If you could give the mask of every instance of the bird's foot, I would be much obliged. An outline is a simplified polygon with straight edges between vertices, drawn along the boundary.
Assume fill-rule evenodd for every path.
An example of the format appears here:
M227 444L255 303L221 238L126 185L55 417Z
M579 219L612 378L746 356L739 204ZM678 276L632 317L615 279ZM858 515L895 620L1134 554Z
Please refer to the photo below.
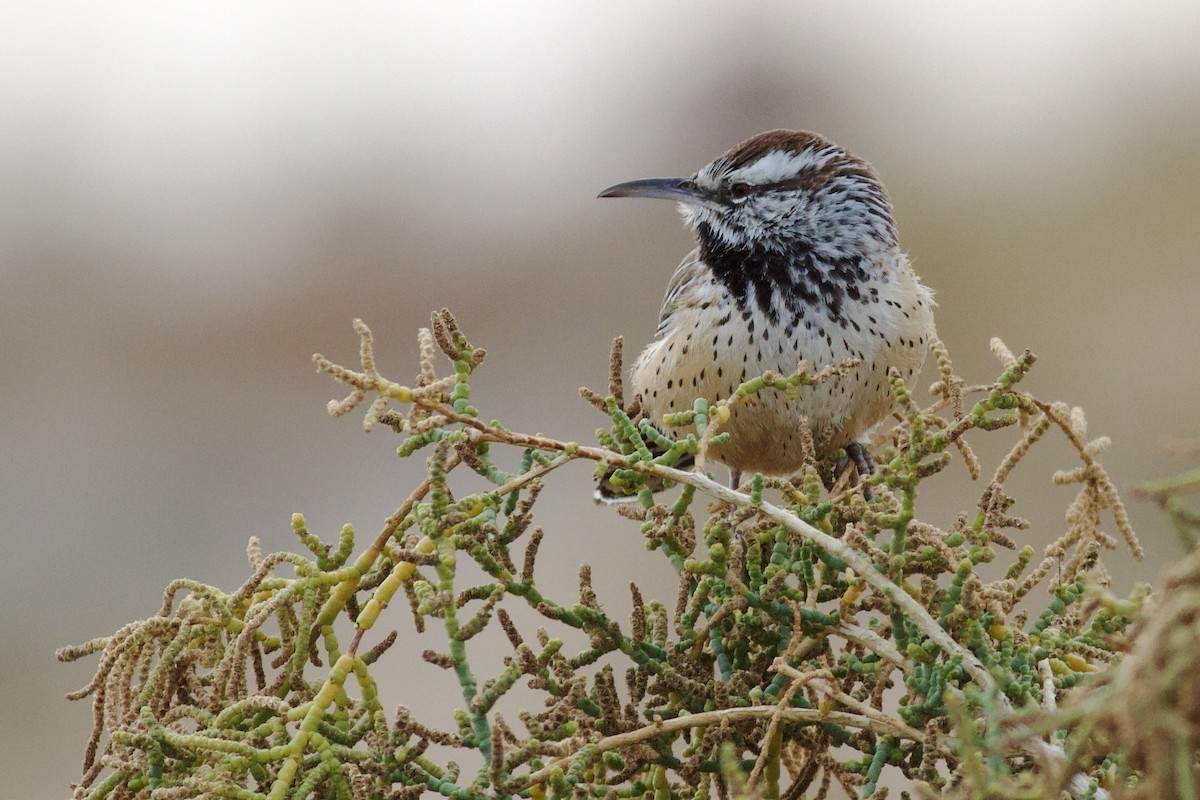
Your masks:
M847 455L854 463L858 472L860 479L864 479L876 471L875 463L872 455L862 443L857 441L849 444L845 448Z
M860 484L869 476L875 473L876 467L872 455L862 443L856 441L849 444L845 447L846 456L839 458L835 470L835 481L837 476L843 475L849 465L853 463L856 472L851 485L856 486ZM864 499L869 501L873 499L872 492L868 486L862 485Z

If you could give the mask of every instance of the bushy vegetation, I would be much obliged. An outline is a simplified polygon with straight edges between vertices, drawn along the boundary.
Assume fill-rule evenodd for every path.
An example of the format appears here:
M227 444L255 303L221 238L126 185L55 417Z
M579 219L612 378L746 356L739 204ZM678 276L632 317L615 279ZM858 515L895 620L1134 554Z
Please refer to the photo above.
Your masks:
M1020 389L1035 357L992 343L1001 374L990 383L969 384L955 373L943 345L933 342L939 373L928 408L894 375L895 420L875 444L878 471L860 483L817 462L789 481L755 476L738 492L706 476L701 467L733 405L835 379L846 364L755 378L712 406L700 401L661 432L639 417L636 399L622 397L620 342L615 346L608 393L583 392L608 418L595 447L511 431L473 408L470 381L485 359L444 310L419 335L420 373L410 388L377 372L370 330L358 321L361 367L352 370L315 356L318 367L352 389L329 409L336 417L365 406L365 425L400 434L399 455L427 454L428 474L365 547L349 526L327 543L297 514L291 523L302 550L263 555L257 539L249 547L252 575L232 593L187 579L170 582L159 614L59 654L65 661L99 653L97 676L73 698L93 697L96 719L76 797L391 798L422 796L485 797L885 797L884 781L920 797L1192 797L1200 702L1193 682L1200 563L1183 561L1151 614L1144 587L1125 600L1110 595L1100 553L1121 543L1141 555L1113 483L1096 459L1108 441L1088 438L1083 413ZM538 494L556 467L583 458L634 500L617 508L613 524L639 524L652 554L669 560L679 578L674 608L644 599L631 584L632 617L615 620L582 564L575 596L553 598L536 582L538 543L560 533L537 526ZM1060 536L1040 557L1020 540L1028 523L1009 514L1008 480L1030 450L1046 437L1064 438L1078 457L1053 480L1079 486ZM464 699L439 720L419 720L381 698L372 674L398 640L412 647L437 638L423 658L455 675ZM965 469L983 485L978 501L944 530L921 517L922 481L948 468ZM967 442L981 436L1010 438L1008 454L986 471ZM476 646L480 632L498 626L512 647L501 663L489 664ZM535 698L514 716L496 710L517 689ZM529 631L510 611L521 605L541 615L542 626ZM486 478L486 491L462 490L464 470ZM567 647L568 628L586 634L586 647ZM439 352L452 371L438 372Z

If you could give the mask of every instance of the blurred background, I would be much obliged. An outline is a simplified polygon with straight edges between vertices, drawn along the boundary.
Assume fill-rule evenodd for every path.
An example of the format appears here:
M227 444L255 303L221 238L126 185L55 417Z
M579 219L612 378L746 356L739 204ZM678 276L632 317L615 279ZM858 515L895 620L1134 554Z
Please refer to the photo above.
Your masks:
M355 316L371 324L383 373L407 382L416 371L415 333L435 307L450 306L469 335L491 352L475 386L476 405L511 428L585 441L604 420L575 396L580 384L603 388L610 339L622 333L634 352L651 337L666 280L692 242L669 203L596 201L597 190L624 179L689 173L745 137L776 126L817 130L876 164L893 196L904 246L938 299L938 329L968 382L995 377L990 336L1041 356L1024 387L1087 408L1092 432L1115 440L1104 461L1121 488L1186 466L1161 453L1164 439L1196 434L1200 333L1200 4L1012 3L1000 9L960 4L728 3L486 4L106 3L12 3L0 12L0 526L0 672L0 760L10 796L67 797L91 726L90 701L68 704L62 694L87 682L97 659L59 666L52 652L157 612L166 582L185 575L232 590L246 577L245 540L259 535L266 551L296 548L289 515L304 512L312 530L330 538L348 521L369 539L423 471L423 457L400 463L389 431L363 435L359 416L330 420L324 403L343 391L310 365L313 351L356 364ZM648 597L674 598L671 570L643 552L637 526L590 504L590 468L574 464L551 482L540 504L547 535L538 577L544 591L569 599L579 560L592 561L602 598L628 609L628 581L637 580ZM1057 441L1024 468L1013 511L1035 523L1025 536L1039 548L1060 533L1073 489L1049 485L1054 469L1072 466L1069 449ZM1137 565L1121 552L1108 562L1122 594L1181 554L1159 513L1126 497L1149 558ZM922 514L939 526L972 507L980 488L950 475ZM408 702L425 673L400 674L385 705Z

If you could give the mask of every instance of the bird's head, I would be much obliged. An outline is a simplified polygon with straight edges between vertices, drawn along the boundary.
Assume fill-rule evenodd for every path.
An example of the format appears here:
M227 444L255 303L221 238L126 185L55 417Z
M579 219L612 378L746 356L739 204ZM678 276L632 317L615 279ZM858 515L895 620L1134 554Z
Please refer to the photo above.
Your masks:
M601 192L599 197L647 197L677 200L685 220L696 232L703 245L711 249L785 251L800 247L828 259L852 257L896 247L897 237L887 194L871 166L818 134L802 131L774 130L749 138L707 165L690 178L654 178L618 184Z

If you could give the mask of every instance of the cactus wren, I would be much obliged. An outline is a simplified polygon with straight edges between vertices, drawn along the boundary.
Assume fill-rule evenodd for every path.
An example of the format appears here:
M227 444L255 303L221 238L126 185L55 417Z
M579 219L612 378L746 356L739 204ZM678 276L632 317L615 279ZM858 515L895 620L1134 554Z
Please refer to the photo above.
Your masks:
M729 466L734 487L743 471L785 476L803 467L801 425L808 425L822 461L845 449L861 473L872 470L870 456L859 440L889 412L892 401L887 370L894 367L909 380L921 369L934 328L932 293L921 284L900 247L888 197L872 166L816 133L776 130L751 137L687 178L637 180L608 187L599 197L645 197L677 200L685 222L695 231L699 246L683 260L668 284L654 341L641 353L631 373L645 413L660 426L664 414L692 408L694 398L730 397L741 382L770 370L789 375L803 358L816 369L855 357L858 365L822 384L802 388L794 400L777 393L762 393L736 406L720 430L732 434L728 442L712 449L711 457Z

